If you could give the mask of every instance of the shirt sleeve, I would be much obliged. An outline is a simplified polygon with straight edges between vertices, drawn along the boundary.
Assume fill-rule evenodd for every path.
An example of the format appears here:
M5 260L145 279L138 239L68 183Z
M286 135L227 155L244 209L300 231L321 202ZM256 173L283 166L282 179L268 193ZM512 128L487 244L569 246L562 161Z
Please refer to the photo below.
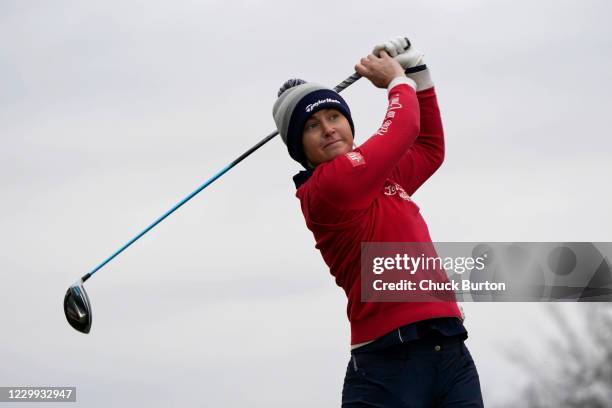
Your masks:
M393 169L392 178L402 186L410 196L427 180L432 176L441 165L444 159L445 148L443 128L436 95L434 87L417 93L420 111L420 133L412 145Z
M420 120L419 103L414 89L406 83L400 83L388 90L388 107L383 122L378 131L359 147L351 152L339 156L328 162L319 165L313 174L313 191L319 197L339 208L348 209L360 209L367 208L381 191L387 178L389 178L394 168L413 144L419 133Z

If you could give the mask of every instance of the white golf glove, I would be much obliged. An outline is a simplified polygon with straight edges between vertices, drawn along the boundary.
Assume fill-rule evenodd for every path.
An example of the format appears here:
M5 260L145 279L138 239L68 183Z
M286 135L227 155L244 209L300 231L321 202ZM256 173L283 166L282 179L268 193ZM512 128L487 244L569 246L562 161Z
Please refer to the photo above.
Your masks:
M405 75L415 81L417 86L417 92L433 87L433 83L431 79L429 71L426 66L424 60L424 54L419 51L412 46L406 37L397 37L381 44L375 46L372 53L378 57L381 50L385 50L390 56L394 57L407 72Z
M380 57L380 51L385 50L389 55L397 60L404 69L412 68L421 65L425 65L423 60L424 54L420 52L410 45L409 41L404 37L397 37L384 43L375 46L372 52L375 55Z

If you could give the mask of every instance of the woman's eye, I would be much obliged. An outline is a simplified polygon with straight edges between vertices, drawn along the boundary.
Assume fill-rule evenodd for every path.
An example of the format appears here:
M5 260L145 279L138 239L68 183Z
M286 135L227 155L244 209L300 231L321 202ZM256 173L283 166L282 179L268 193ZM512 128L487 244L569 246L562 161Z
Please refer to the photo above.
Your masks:
M306 125L307 129L313 129L317 127L317 123L316 122L312 122Z

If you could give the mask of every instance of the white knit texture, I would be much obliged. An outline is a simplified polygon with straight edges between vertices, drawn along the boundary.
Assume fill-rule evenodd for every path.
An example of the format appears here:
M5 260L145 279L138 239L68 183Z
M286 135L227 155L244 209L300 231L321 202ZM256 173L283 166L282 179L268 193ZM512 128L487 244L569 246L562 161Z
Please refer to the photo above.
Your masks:
M416 82L412 79L405 76L399 76L395 78L389 83L387 89L389 93L394 86L401 84L406 84L416 90L417 86Z

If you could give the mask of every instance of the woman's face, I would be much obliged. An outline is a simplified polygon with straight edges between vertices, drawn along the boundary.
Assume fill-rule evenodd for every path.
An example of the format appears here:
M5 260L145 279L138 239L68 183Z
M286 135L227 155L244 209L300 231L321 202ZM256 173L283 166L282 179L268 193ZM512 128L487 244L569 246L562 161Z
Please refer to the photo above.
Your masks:
M353 144L353 136L351 127L349 121L337 109L324 109L314 113L306 122L303 131L303 136L302 141L305 153L309 163L314 167L321 163L331 160L337 156L351 151Z

